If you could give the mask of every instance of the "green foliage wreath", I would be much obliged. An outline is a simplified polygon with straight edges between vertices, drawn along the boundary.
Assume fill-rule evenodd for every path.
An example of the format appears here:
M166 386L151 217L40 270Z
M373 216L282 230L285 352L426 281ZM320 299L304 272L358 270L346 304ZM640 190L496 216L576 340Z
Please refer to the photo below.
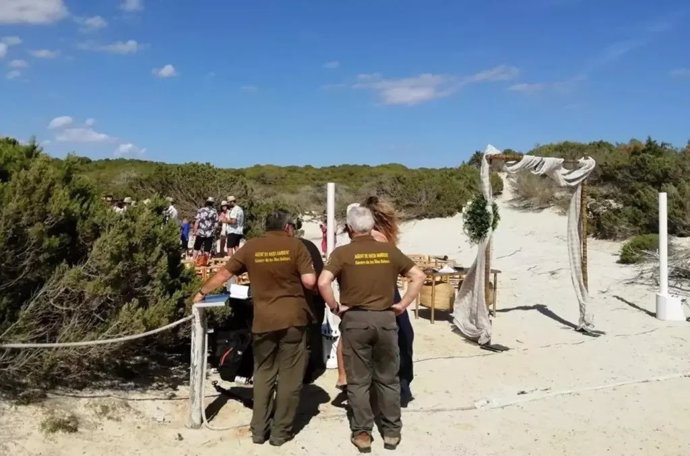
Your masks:
M500 219L498 211L498 207L495 201L492 205L493 218L486 208L487 202L483 195L477 195L467 207L463 213L464 231L472 243L477 244L486 236L490 227L495 230Z

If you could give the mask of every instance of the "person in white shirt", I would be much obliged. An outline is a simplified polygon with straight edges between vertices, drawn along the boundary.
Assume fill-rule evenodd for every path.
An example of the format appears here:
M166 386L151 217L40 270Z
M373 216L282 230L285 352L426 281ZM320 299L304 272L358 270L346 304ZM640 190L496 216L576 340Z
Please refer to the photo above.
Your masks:
M229 213L230 213L227 201L223 200L221 203L221 208L218 213L219 217L219 222L221 225L220 235L220 239L217 241L218 245L218 253L222 256L226 256L228 252L227 243L227 238L229 227Z
M228 196L227 201L230 208L229 218L227 228L227 248L231 256L239 249L240 242L244 236L244 213L241 207L236 202L236 198L233 196Z
M172 197L166 197L167 202L168 200L169 205L167 209L165 211L165 220L168 221L174 221L175 223L179 223L178 218L178 210L174 207L173 203L174 201Z

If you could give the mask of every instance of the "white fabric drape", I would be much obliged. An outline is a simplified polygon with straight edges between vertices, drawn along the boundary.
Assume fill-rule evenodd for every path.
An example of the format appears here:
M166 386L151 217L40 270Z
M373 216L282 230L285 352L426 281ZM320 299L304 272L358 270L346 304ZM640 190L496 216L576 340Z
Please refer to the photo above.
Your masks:
M568 214L567 239L572 282L579 305L579 328L589 329L593 327L591 315L587 314L588 293L583 280L581 264L581 216L580 212L581 184L592 172L596 164L594 160L588 157L580 159L576 168L569 171L563 167L564 160L560 158L528 156L524 156L518 161L510 161L504 164L504 172L515 173L525 170L538 175L547 175L562 187L576 187L570 202ZM492 236L492 229L480 243L475 261L467 273L461 287L456 296L454 308L453 323L465 336L483 345L491 341L491 324L485 298L485 278L484 271L487 258L492 253L486 251ZM500 154L499 150L489 145L485 151L480 171L481 190L487 202L487 211L492 214L493 197L490 182L490 167L486 159L487 155Z

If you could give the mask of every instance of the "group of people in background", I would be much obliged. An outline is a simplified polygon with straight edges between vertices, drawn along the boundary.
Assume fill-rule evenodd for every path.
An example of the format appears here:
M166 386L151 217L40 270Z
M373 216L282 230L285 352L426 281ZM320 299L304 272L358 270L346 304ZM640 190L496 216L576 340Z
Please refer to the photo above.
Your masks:
M205 296L223 286L231 277L248 272L251 280L254 314L252 330L254 365L254 404L251 428L253 443L260 444L269 441L271 445L279 446L293 438L293 431L305 370L309 361L309 340L327 306L342 319L337 387L346 393L352 411L350 425L352 443L362 452L371 452L373 424L378 417L385 449L396 449L401 440L401 407L411 400L413 330L406 309L418 294L425 278L424 273L396 247L399 233L398 220L392 207L371 196L362 204L353 204L348 208L346 231L352 242L335 249L324 267L316 250L315 256L307 245L309 241L296 238L297 220L286 211L275 211L266 218L266 234L247 241L217 274L204 283L194 298L194 302L202 302ZM405 296L400 296L396 285L399 275L410 280ZM334 296L332 284L335 280L339 283L340 303Z
M202 207L198 209L192 225L187 219L183 220L181 230L181 242L192 250L192 258L196 260L200 257L209 258L214 252L219 256L231 256L237 251L244 236L245 217L244 212L234 196L228 196L226 200L221 201L219 210L215 208L216 203L214 197L208 197Z
M114 212L122 214L126 212L130 208L136 206L137 202L128 196L121 199L114 199L112 195L106 195L103 199L106 204L111 207ZM171 197L166 197L167 206L163 212L166 221L172 221L179 224L178 211L174 205L174 199ZM143 199L142 204L146 205L150 204L150 199Z
M226 200L221 201L220 206L217 210L214 197L208 197L203 206L198 209L194 218L191 222L188 218L179 219L179 211L175 206L173 197L166 197L167 207L162 211L166 222L176 222L180 227L180 242L191 258L196 259L201 256L208 257L215 255L220 257L231 256L237 251L244 237L245 219L244 211L237 203L237 199L233 196L228 196ZM123 214L130 208L136 206L137 202L128 196L121 199L116 199L111 195L106 195L103 199L116 213ZM145 205L150 203L149 198L140 202Z

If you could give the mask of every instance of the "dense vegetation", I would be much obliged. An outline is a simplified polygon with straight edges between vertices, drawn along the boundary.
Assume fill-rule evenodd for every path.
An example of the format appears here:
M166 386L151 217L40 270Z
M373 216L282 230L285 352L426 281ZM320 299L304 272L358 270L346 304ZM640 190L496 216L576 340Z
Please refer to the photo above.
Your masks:
M106 207L93 184L79 173L80 164L78 159L55 160L46 156L34 145L20 145L15 140L0 140L0 340L24 342L63 342L115 337L152 329L171 322L185 313L185 305L195 278L181 265L178 226L165 223L162 215L163 201L159 199L120 215ZM121 361L176 342L174 331L158 338L72 350L0 350L0 390L10 390L23 386L49 386L57 382L75 386L99 376L106 376L121 367Z
M81 174L99 183L99 191L120 197L131 196L140 200L156 194L174 197L183 214L190 216L198 205L209 195L221 200L232 194L237 197L251 219L248 224L261 220L265 203L287 205L306 212L323 213L325 206L325 183L336 182L338 210L342 213L349 203L363 200L367 196L374 194L390 200L405 218L441 217L453 215L461 211L463 206L478 190L478 171L475 166L463 165L456 168L430 169L410 169L397 164L375 166L359 165L344 165L320 168L310 167L281 167L264 165L241 169L220 169L208 164L171 165L123 159L95 161L79 158ZM492 181L494 192L501 193L503 182L494 174Z
M528 152L533 155L562 157L572 159L590 156L596 160L597 166L588 181L588 216L590 233L599 238L620 239L636 235L656 232L658 225L658 191L668 192L668 225L670 235L690 236L690 146L680 149L649 139L645 142L635 141L616 145L601 141L586 144L566 142L538 147ZM565 206L568 193L556 188L550 179L522 173L517 178L516 191L522 202L532 207Z

